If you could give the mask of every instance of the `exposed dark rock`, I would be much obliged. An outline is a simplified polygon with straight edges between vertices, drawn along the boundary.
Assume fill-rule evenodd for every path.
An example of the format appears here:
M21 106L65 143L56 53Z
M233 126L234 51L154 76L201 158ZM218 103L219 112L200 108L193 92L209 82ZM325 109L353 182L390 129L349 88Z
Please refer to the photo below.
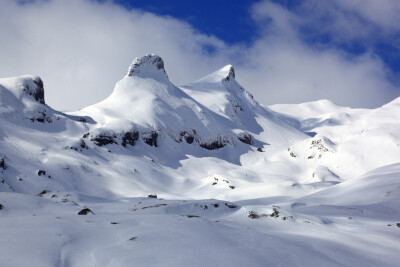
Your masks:
M44 93L44 89L43 82L38 76L37 78L32 81L37 85L37 86L36 90L33 90L29 92L29 94L34 96L35 100L42 104L45 104Z
M263 148L258 147L260 148L257 148L257 151L260 152L265 152L261 149Z
M236 135L239 140L240 141L246 144L251 145L253 143L252 138L252 136L250 134L246 133L240 133Z
M201 216L195 215L184 215L188 218L198 218Z
M252 219L260 219L264 217L268 217L270 215L264 214L259 214L255 211L250 211L248 217Z
M273 213L270 214L270 216L275 218L279 217L279 211L275 208L273 208Z
M154 60L154 64L156 65L157 69L163 69L164 71L164 64L163 60L159 57Z
M5 165L5 158L4 157L0 159L0 168L4 170L6 168Z
M235 72L233 66L230 66L228 75L227 76L224 80L224 81L228 81L234 78L235 78Z
M139 139L139 133L138 131L135 131L131 132L127 132L123 135L122 140L122 144L125 148L128 144L129 145L133 146L135 143L135 141Z
M219 204L215 203L216 204L212 204L212 205L214 208L218 208L219 206Z
M290 155L290 156L296 158L296 156L291 150Z
M50 191L44 190L40 192L37 196L42 196L48 193Z
M222 148L226 145L226 142L225 142L221 140L217 140L209 143L201 143L200 145L201 147L206 149L209 150L214 150Z
M180 135L181 136L180 143L182 140L182 138L184 138L186 142L186 143L191 144L194 142L194 134L189 133L185 131L181 132ZM194 133L196 132L194 131L193 131Z
M155 71L159 70L162 71L167 77L164 67L164 63L161 57L158 56L153 54L149 54L140 58L136 58L130 66L126 75L127 76L135 76L146 75L146 73L143 73L143 69L147 69L146 70L148 73L149 69L154 68Z
M192 144L194 141L194 137L192 136L185 136L185 139L188 144Z
M232 110L233 110L235 114L238 114L239 111L243 111L243 107L236 101L234 100L230 100L232 106Z
M39 176L46 175L46 171L44 170L38 170L37 175Z
M91 133L85 133L83 136L83 138L88 138L90 134Z
M217 182L213 182L212 185L217 185Z
M198 203L195 203L195 206L198 207L202 208L203 210L207 210L208 208L208 206L207 205L203 205Z
M117 144L116 139L116 134L110 135L103 133L91 138L93 139L90 140L92 141L98 146L104 146L110 144Z
M149 194L148 197L149 198L157 198L157 195L153 194Z
M116 225L117 224L121 224L118 222L111 222L111 224Z
M132 237L128 240L133 241L137 239L136 235L135 237Z
M320 151L327 152L328 150L329 149L325 147L322 139L318 139L316 140L312 140L311 144L310 149L314 147L315 148L316 148Z
M230 185L229 188L233 190L234 189L237 187Z
M82 141L81 139L80 143L80 147L83 149L87 149L88 147L83 139Z
M162 204L158 204L150 206L142 207L142 209L155 208L162 207L163 206L167 206L167 204L163 203Z
M79 214L77 215L86 215L90 213L94 214L89 208L85 208L83 209L77 213Z
M157 147L158 146L157 142L158 134L156 131L151 131L151 133L143 133L142 136L143 141L147 144L151 146Z
M261 214L261 215L256 212L257 211L250 211L248 217L252 219L259 219L263 217L264 217L268 216L265 214Z
M229 203L225 203L225 207L226 206L229 208L234 209L232 208L237 208L237 205Z
M260 218L260 214L259 216L256 212L251 211L251 213L250 211L248 217L252 219L256 219Z
M0 205L0 210L3 210L4 208L4 207L1 203Z
M80 146L69 146L70 149L74 149L73 150L82 152L84 148L85 149L88 149L88 147L85 141L81 139L79 145Z
M400 228L400 223L397 223L396 226Z

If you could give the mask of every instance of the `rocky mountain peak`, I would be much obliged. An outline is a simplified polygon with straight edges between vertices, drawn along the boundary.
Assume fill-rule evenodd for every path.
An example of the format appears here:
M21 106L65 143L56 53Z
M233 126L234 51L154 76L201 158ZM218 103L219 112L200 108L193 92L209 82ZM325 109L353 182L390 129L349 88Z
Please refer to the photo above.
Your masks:
M146 56L140 57L135 58L129 68L125 77L139 77L143 78L164 79L169 80L164 68L164 63L163 59L159 56L154 54L147 54Z
M218 83L226 81L234 80L235 78L235 71L233 66L229 64L212 73L196 81L195 83Z
M33 88L27 88L27 93L35 98L35 100L41 104L45 104L44 93L44 89L43 82L40 77L36 76L38 77L34 77L32 80L35 85Z
M225 73L226 73L226 75L224 79L224 81L228 81L235 78L235 71L233 66L231 65L227 65L220 70Z
M45 104L44 89L43 82L40 77L31 75L26 75L24 76L16 77L1 79L0 82L0 87L6 89L13 94L16 98L20 100L27 97L31 99L33 98L35 101L41 104Z

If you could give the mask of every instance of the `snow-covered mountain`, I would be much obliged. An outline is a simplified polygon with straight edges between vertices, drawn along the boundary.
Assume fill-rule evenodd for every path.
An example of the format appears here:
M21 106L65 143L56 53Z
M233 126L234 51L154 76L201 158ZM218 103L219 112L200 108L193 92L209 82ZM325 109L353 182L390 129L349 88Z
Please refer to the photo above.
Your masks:
M162 58L152 54L134 60L124 77L116 85L110 96L101 102L75 112L62 113L46 105L43 81L37 76L25 76L0 79L0 226L2 236L0 262L9 266L130 266L134 263L141 266L224 265L238 266L283 265L393 265L399 262L400 220L400 99L395 100L380 108L372 110L340 107L326 100L296 105L261 106L236 80L233 67L228 65L188 85L176 86L170 82Z

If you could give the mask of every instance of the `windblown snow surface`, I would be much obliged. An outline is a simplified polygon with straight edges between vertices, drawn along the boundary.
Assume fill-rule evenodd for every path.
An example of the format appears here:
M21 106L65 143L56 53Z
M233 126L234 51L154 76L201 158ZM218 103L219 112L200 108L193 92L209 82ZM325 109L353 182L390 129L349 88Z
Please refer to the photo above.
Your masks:
M45 103L43 81L37 76L26 76L0 79L0 266L394 266L400 264L400 98L374 110L339 107L327 100L295 105L278 105L263 107L236 81L233 67L229 65L193 83L178 87L169 82L162 59L154 54L134 59L125 77L117 83L111 95L104 101L76 112L64 113L54 110Z

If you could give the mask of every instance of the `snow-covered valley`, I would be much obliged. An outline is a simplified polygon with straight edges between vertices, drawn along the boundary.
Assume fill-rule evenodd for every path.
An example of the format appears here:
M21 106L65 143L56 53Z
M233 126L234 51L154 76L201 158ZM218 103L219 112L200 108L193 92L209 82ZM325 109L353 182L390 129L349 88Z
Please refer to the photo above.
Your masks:
M396 266L400 260L400 98L376 109L354 109L337 106L328 100L299 104L262 106L236 81L233 67L228 65L195 82L177 87L169 81L162 59L154 54L134 59L127 73L116 85L111 95L101 102L78 111L62 113L46 105L43 82L38 76L25 76L0 79L0 230L0 262L5 266L277 266Z

